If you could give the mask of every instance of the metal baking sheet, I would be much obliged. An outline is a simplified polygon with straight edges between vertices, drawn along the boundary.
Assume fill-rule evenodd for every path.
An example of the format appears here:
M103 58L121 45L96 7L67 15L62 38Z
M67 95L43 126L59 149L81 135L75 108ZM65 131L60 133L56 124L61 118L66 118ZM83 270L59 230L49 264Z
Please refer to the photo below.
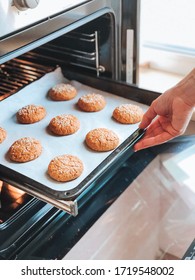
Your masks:
M68 191L73 189L83 181L87 182L87 179L94 169L102 163L113 151L105 152L96 152L89 149L85 144L85 135L92 129L100 127L104 127L113 130L120 137L120 144L127 140L129 136L137 130L139 124L130 125L126 125L118 123L112 118L112 113L115 107L125 103L129 103L136 104L142 107L145 112L148 106L105 92L86 86L76 81L68 81L62 74L61 68L58 68L54 71L47 74L40 79L27 86L12 96L0 102L0 110L1 114L0 127L6 128L7 134L7 138L0 146L0 162L1 166L7 168L11 175L12 169L16 174L16 179L18 174L31 179L35 184L37 193L45 191L46 194L62 199ZM47 168L50 161L55 157L64 154L72 154L77 156L84 162L84 171L80 177L72 181L63 183L54 181L47 174ZM43 151L40 157L32 161L24 163L19 163L11 162L7 155L7 151L14 141L23 137L33 137L39 140L43 147ZM47 128L49 123L52 118L61 114L73 114L80 120L81 126L79 130L74 134L66 136L56 136L50 133ZM29 104L43 105L46 108L47 114L45 118L38 123L30 124L19 124L16 119L16 112L22 107ZM105 96L106 102L106 106L102 111L90 113L81 111L77 106L78 97L91 92L99 93ZM77 88L78 94L75 98L69 101L53 101L48 98L48 91L51 87L60 82L69 82Z

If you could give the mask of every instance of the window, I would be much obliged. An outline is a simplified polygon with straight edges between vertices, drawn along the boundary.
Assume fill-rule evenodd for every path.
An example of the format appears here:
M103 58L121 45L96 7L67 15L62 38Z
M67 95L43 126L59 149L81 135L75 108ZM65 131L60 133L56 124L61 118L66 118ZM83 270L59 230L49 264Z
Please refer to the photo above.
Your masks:
M158 69L182 75L184 75L191 71L195 66L195 0L141 0L141 14L140 37L140 64L147 63L152 69Z

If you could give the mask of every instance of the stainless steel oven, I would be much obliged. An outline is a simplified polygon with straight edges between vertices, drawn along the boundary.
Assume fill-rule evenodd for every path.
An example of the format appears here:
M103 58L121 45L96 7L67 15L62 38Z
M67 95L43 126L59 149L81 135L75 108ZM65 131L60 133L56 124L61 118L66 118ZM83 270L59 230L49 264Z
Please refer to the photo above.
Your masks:
M116 0L66 1L57 0L52 4L45 0L35 1L10 0L0 2L0 10L1 20L9 24L0 25L0 105L5 111L6 106L13 111L19 92L48 74L60 68L64 77L69 80L75 80L83 85L107 92L113 96L119 97L134 101L147 106L157 97L159 93L139 88L137 84L138 79L139 39L139 1L133 0L114 1ZM104 212L120 195L156 155L156 152L143 151L138 154L134 154L132 147L143 135L145 131L135 129L117 148L106 157L77 185L67 191L56 191L36 180L3 163L0 164L1 195L0 216L0 259L62 259L69 251ZM27 103L29 97L26 95Z

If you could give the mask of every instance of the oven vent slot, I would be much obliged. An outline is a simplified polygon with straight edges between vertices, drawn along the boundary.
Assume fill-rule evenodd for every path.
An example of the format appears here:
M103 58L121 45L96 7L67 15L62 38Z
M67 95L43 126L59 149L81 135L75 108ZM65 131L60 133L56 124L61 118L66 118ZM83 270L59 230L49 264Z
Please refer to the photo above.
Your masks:
M42 65L28 61L25 59L20 58L16 58L16 59L11 60L1 65L0 66L0 100L2 100L7 97L15 93L22 88L27 85L36 80L40 78L45 74L55 69L54 68L54 67Z
M65 34L61 39L57 39L38 48L38 54L42 60L54 60L55 62L60 64L64 63L75 66L91 70L96 72L97 76L99 76L101 72L105 72L105 67L100 64L99 60L100 55L100 51L98 37L98 32L96 31L90 34L77 32L72 32Z

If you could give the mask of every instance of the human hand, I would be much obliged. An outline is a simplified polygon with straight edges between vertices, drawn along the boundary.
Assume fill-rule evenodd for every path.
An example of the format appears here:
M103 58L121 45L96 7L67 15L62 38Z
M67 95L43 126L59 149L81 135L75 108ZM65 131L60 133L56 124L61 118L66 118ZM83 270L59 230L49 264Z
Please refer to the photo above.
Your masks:
M139 127L143 129L147 128L144 136L139 142L134 145L134 150L136 151L152 146L161 144L170 140L184 133L193 113L194 109L195 101L195 79L194 75L190 75L182 81L177 85L164 93L155 100L153 102L146 113L144 115ZM195 72L194 70L189 74L194 74Z

